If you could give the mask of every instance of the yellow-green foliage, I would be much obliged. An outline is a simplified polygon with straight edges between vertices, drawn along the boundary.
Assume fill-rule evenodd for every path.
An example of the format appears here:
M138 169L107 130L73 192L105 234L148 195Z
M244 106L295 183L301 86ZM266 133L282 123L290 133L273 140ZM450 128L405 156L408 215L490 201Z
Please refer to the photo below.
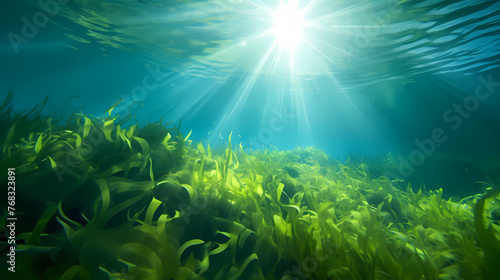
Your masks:
M176 128L166 128L160 121L141 128L137 125L126 127L113 116L111 107L101 119L79 113L68 119L65 125L54 127L47 121L47 127L32 131L15 142L7 140L2 147L2 166L16 167L19 222L16 278L21 279L324 279L486 279L496 279L491 265L498 262L499 204L495 193L456 201L442 199L442 190L414 193L409 185L403 192L401 182L370 175L366 165L344 164L313 148L297 148L291 151L266 151L245 152L244 147L231 142L218 153L206 145L193 143ZM13 136L18 128L14 122L9 125L8 134ZM2 250L8 245L2 242Z

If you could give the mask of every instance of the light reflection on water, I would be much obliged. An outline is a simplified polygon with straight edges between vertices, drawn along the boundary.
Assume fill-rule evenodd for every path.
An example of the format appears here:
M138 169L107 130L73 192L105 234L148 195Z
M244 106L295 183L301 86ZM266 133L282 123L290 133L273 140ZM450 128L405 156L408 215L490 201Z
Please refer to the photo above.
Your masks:
M269 31L272 27L271 11L275 10L279 1L244 1L236 0L214 1L128 1L73 1L61 11L66 18L86 28L86 34L71 34L78 42L84 40L140 54L147 60L158 62L172 70L190 75L226 80L242 73L284 77L311 77L328 74L333 75L337 81L346 87L350 87L428 72L480 71L497 64L500 48L498 25L499 19L495 14L500 8L500 4L493 1L460 1L449 5L444 1L427 1L415 4L398 1L299 1L299 5L306 10L305 20L309 23L304 30L304 40L294 54L293 70L290 66L288 54L273 46L274 36Z

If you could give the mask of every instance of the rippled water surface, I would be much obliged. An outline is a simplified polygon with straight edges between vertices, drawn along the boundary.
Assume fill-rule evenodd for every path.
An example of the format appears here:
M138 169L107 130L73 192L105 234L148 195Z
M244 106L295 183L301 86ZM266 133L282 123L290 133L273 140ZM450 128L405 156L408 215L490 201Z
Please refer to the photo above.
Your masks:
M309 78L321 75L330 75L345 88L395 78L411 79L413 75L426 72L439 73L461 72L468 73L488 70L498 66L500 47L499 36L500 4L496 1L343 1L299 1L298 5L304 14L303 40L292 56L274 44L273 23L273 13L279 5L279 1L222 0L218 1L87 1L75 0L60 8L63 17L53 17L59 24L66 25L66 35L78 43L102 44L104 48L115 48L136 53L151 61L157 61L169 69L187 74L226 80L235 75L250 74L287 77L291 76Z

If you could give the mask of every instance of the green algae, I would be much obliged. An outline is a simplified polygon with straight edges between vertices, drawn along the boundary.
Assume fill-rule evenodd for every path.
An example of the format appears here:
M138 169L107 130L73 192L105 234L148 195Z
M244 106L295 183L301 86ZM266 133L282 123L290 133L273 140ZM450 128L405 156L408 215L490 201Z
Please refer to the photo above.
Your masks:
M229 139L227 147L214 150L183 135L178 127L169 127L160 121L143 127L136 125L127 126L112 113L113 106L98 118L80 113L68 117L64 123L52 126L49 117L7 113L9 99L2 106L3 129L8 132L2 146L2 166L16 167L18 212L21 226L17 236L17 279L467 279L495 279L493 264L497 263L500 231L498 220L492 219L499 209L498 192L492 185L485 185L490 192L458 201L442 199L443 190L414 192L409 184L383 176L379 168L350 161L341 163L316 148L304 147L288 151L264 150L249 152ZM18 122L29 122L31 131L19 131Z

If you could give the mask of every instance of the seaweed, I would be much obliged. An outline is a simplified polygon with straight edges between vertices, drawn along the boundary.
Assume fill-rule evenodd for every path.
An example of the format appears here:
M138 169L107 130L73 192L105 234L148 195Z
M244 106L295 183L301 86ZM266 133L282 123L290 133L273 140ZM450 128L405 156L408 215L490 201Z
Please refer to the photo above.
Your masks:
M496 196L500 193L500 189L493 190L490 186L489 192L477 201L474 211L475 217L475 226L477 234L477 238L484 252L484 256L486 264L485 271L485 279L497 279L498 277L495 267L500 261L500 242L496 236L493 228L493 224L488 225L485 216L485 205L486 201L491 199Z
M403 190L401 182L387 177L380 171L370 173L370 163L359 161L340 162L311 146L288 151L266 150L247 152L243 146L233 143L230 135L226 146L216 149L191 141L189 133L184 136L179 125L170 127L160 121L141 127L137 124L126 126L126 120L112 114L116 104L99 117L76 113L68 117L64 125L50 126L33 125L24 137L11 137L3 143L2 163L16 168L18 211L24 216L16 238L18 267L15 276L19 279L332 279L496 279L495 265L499 260L498 204L494 199L498 192L490 184L487 194L456 200L444 200L442 189L414 192L410 184ZM30 122L47 124L48 117L31 113ZM6 123L15 123L15 118L26 115L2 113ZM2 108L10 108L8 98Z

